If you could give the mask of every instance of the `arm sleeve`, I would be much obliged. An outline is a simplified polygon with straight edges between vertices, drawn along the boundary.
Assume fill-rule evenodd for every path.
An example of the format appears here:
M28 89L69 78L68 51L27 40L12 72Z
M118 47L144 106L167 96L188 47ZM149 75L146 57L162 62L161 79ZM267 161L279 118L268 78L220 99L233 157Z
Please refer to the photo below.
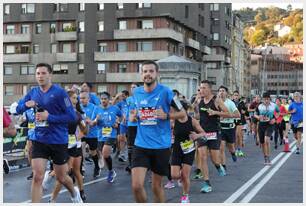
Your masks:
M19 100L18 105L16 109L17 114L23 114L26 110L30 109L25 105L26 102L31 100L31 92L29 92L25 97Z
M51 123L67 123L71 121L76 121L77 119L76 113L68 96L63 90L61 96L59 96L58 100L62 113L63 114L59 114L55 115L49 113L47 121Z

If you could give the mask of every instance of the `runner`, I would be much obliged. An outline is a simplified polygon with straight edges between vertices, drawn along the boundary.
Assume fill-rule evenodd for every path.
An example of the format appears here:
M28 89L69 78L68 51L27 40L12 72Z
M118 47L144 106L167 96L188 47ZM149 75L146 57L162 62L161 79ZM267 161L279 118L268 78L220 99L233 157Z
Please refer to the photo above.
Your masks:
M82 142L83 158L85 154L85 147L87 143L89 146L89 151L91 156L94 163L94 168L93 177L96 178L100 176L100 172L99 163L98 164L99 159L97 153L98 142L99 128L96 124L97 124L98 114L99 107L89 102L89 93L87 92L82 91L80 94L80 100L82 109L85 113L85 117L86 117L85 121L89 128L88 134L84 137L82 138Z
M154 202L165 202L164 191L162 185L162 178L168 174L168 165L170 156L171 138L170 118L173 119L181 118L186 115L179 101L173 99L173 92L167 87L156 82L159 70L158 64L153 61L147 61L142 64L141 75L144 82L144 87L139 87L134 90L135 109L131 110L130 117L130 121L137 121L137 133L133 150L132 163L132 188L136 202L147 202L147 196L144 187L145 174L149 168L152 172L152 189L154 197Z
M95 104L93 105L99 106L101 104L100 100L97 96L96 93L92 92L91 91L93 87L91 83L87 82L83 82L81 86L81 92L87 92L89 95L89 102Z
M294 136L297 141L297 146L296 144L297 149L296 150L296 154L300 154L301 143L303 130L303 103L301 99L301 95L299 92L295 92L293 96L294 100L290 105L288 109L288 110L291 115L291 121L290 121Z
M286 140L287 142L288 140L288 135L290 128L290 120L291 116L289 112L288 114L289 104L288 105L287 100L286 98L282 98L282 104L284 107L286 111L285 113L286 113L283 118L283 120L285 123L284 135L283 135ZM285 139L283 142L284 144Z
M53 160L57 180L67 188L71 195L71 200L75 203L82 202L78 189L73 187L72 179L67 175L68 169L67 161L68 157L67 145L68 141L68 122L75 121L76 117L72 104L66 92L62 88L57 85L53 85L51 81L52 77L52 69L49 64L41 63L36 65L36 79L39 86L32 89L30 91L24 98L20 100L16 109L17 113L21 114L31 108L36 108L35 134L36 140L31 143L33 143L32 156L32 162L33 176L31 193L32 191L32 202L40 202L42 195L42 183L45 170L45 166L49 157Z
M278 136L280 136L280 143L281 145L284 140L283 141L283 136L285 127L285 123L283 119L283 116L287 113L285 108L282 104L281 106L281 100L280 98L276 98L276 102L275 102L279 109L279 114L275 111L274 115L276 118L275 128L274 135L274 144L275 142L274 148L277 149L278 145L277 147L278 140Z
M228 90L229 89L224 86L220 86L219 89L219 95L222 100L223 100L224 104L228 110L229 112L228 118L221 118L220 122L221 124L221 143L220 147L221 159L221 163L225 170L226 170L226 163L225 146L226 144L228 149L231 154L232 160L236 163L237 159L235 152L235 127L234 118L239 118L240 114L234 102L228 98Z
M246 123L245 116L246 111L247 113L247 109L244 102L240 100L240 96L238 91L234 91L233 94L233 101L238 109L240 114L240 118L236 119L236 148L237 148L236 152L236 156L242 157L246 155L245 154L242 150L242 148L244 145L243 141L244 132L243 130Z
M180 200L182 204L183 203L189 203L190 201L189 195L190 189L190 181L189 177L195 154L195 150L196 150L194 141L201 138L205 136L206 134L202 128L197 120L187 115L185 117L175 120L174 127L174 135L175 139L172 147L171 164L171 175L173 179L181 180L182 188L183 192ZM188 104L182 100L181 102L187 114L188 108Z
M260 103L261 99L260 101L260 96L258 95L256 95L253 100L249 107L248 108L249 113L251 118L251 122L252 126L251 124L252 135L254 135L254 139L256 143L256 145L259 145L258 128L258 122L257 118L254 117L255 112Z
M112 147L116 143L117 139L117 132L118 124L116 120L117 118L121 118L122 114L120 110L117 106L109 105L111 97L109 93L105 92L104 91L101 95L102 108L99 108L100 119L99 117L98 121L98 125L103 128L102 129L102 137L101 141L101 145L99 145L99 150L101 151L104 161L105 162L107 166L109 171L108 175L107 180L110 183L114 182L114 178L116 177L116 173L112 166L112 159L111 155Z
M225 176L226 172L221 164L220 153L220 144L221 140L220 131L220 121L219 116L224 114L228 114L228 111L223 102L219 97L215 96L212 92L212 86L210 81L205 80L200 83L201 96L204 98L197 101L198 108L199 114L196 115L200 117L200 124L201 126L207 134L207 143L201 140L197 142L198 144L198 148L200 159L201 171L203 175L204 182L200 192L207 193L212 191L212 187L210 183L209 178L208 161L207 163L208 155L208 151L210 152L210 156L213 163L218 171L219 176Z
M86 196L84 190L83 182L83 178L80 171L81 163L82 150L81 149L81 143L80 139L85 135L87 134L87 127L84 120L83 119L82 114L85 114L84 113L81 109L79 101L77 99L77 94L73 91L71 90L67 92L69 96L76 113L77 117L77 121L75 122L70 122L68 125L69 140L68 145L68 152L70 157L68 161L68 164L71 176L75 175L80 193L81 199L82 197L83 203L86 199ZM53 189L52 195L49 201L51 203L55 203L58 195L61 189L62 185L59 181L56 181L54 191Z
M272 135L274 128L275 121L274 114L275 110L278 114L279 110L277 106L277 105L271 102L270 96L268 93L264 93L263 96L263 103L260 104L257 109L254 116L259 120L258 129L258 133L261 146L264 157L265 162L263 163L266 165L271 165L270 156L270 138Z

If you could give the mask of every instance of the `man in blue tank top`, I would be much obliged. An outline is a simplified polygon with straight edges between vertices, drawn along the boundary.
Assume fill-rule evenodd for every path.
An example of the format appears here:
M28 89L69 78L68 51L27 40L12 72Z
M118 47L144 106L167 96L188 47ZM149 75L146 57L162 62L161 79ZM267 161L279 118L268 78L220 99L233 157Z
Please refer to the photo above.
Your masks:
M31 108L35 108L35 140L33 141L32 158L33 179L32 184L32 202L40 202L42 195L42 183L45 171L46 164L49 158L53 159L55 173L57 178L68 190L71 194L73 203L82 202L78 189L74 188L72 180L68 175L68 167L67 163L68 157L68 122L72 121L76 121L76 115L70 100L65 90L57 85L53 85L51 81L52 77L52 69L49 64L41 63L36 66L36 79L39 85L39 87L32 88L30 91L24 98L20 100L16 109L17 113L21 114Z
M147 196L144 187L145 174L149 168L152 172L152 187L154 198L154 202L165 202L162 180L163 176L167 176L169 171L168 165L170 157L171 135L170 118L175 119L184 117L186 114L179 101L173 98L173 92L167 87L157 83L157 79L159 67L154 61L147 61L142 64L141 75L145 85L134 90L134 97L135 109L131 110L130 115L130 121L137 121L137 133L133 150L132 163L132 187L136 202L147 202Z

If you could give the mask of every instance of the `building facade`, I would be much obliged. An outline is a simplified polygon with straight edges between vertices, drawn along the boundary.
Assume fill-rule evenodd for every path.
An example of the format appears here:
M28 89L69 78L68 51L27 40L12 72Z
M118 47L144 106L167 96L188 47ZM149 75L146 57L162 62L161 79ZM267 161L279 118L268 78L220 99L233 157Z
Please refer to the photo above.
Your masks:
M51 4L16 3L12 4L4 4L3 30L4 34L3 42L4 54L3 58L4 90L4 106L17 100L27 92L32 86L36 85L35 76L35 64L45 62L53 65L53 81L67 88L74 84L79 84L85 81L94 83L94 90L98 93L105 91L114 94L128 88L130 82L140 82L140 70L141 62L148 60L159 60L174 55L184 58L194 63L202 75L197 81L207 78L218 84L227 84L225 68L230 64L230 40L231 4L206 4L202 3L196 4L122 3L110 3L102 4L91 3Z

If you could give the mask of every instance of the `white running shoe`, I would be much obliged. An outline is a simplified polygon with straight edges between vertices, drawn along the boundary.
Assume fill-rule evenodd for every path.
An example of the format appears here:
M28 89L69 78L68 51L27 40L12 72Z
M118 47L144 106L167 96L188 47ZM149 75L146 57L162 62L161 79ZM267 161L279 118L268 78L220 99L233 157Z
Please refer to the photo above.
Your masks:
M72 202L75 203L83 203L83 201L80 195L80 193L78 187L75 186L74 189L75 196L73 197L71 197Z
M98 165L99 163L99 167L101 170L104 166L104 161L102 156L100 159L99 157Z
M43 190L48 190L50 185L50 183L53 177L51 175L50 177L50 172L52 171L46 171L44 175L44 178L42 184Z

